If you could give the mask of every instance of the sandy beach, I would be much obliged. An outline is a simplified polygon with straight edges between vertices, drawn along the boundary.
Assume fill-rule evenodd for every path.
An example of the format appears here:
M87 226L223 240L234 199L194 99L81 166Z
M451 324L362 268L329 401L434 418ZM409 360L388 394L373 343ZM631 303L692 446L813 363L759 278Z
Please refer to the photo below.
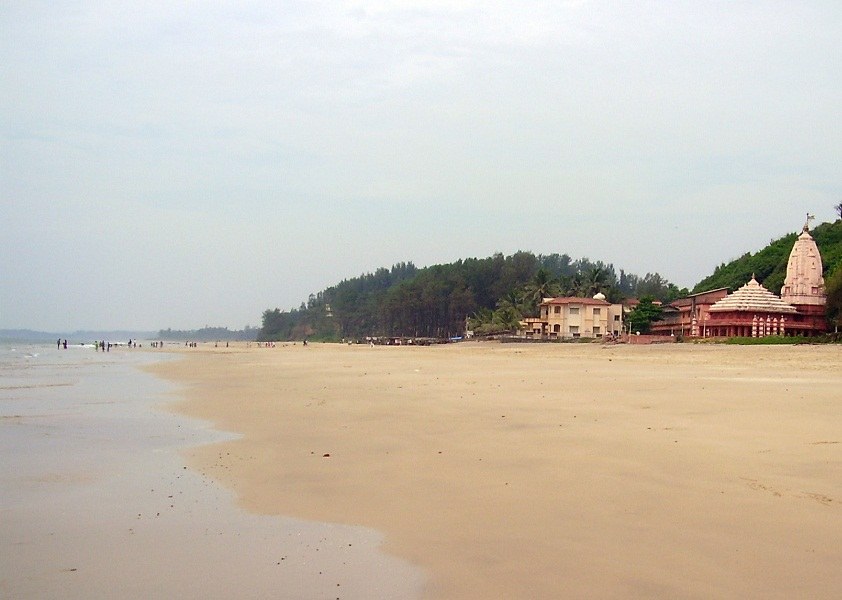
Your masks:
M842 347L745 347L712 345L606 346L595 344L537 345L469 343L434 347L375 347L313 344L185 350L183 360L156 364L153 371L184 386L185 399L174 408L243 437L183 450L187 465L233 490L237 503L249 512L368 527L384 534L386 551L425 570L425 598L747 598L839 598L842 587Z
M242 599L416 598L424 575L420 569L380 551L382 534L365 528L248 513L235 505L231 491L188 468L180 454L184 448L231 439L231 434L210 431L209 424L167 411L162 406L179 397L173 385L137 369L149 363L177 359L173 354L120 348L104 354L76 346L62 352L50 345L0 345L0 521L0 598L82 600L95 598L144 599L155 598Z

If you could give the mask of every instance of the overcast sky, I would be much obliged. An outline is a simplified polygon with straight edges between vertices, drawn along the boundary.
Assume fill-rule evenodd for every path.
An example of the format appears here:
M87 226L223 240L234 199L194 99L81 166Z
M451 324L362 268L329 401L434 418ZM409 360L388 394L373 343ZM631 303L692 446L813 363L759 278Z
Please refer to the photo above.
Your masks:
M265 308L288 309L338 281L405 260L420 266L523 250L603 260L633 273L657 272L678 285L691 287L716 266L801 227L809 210L821 221L834 219L833 206L842 200L842 3L804 1L511 2L439 0L294 2L72 2L0 2L0 328L55 330L130 328L140 329L259 326Z

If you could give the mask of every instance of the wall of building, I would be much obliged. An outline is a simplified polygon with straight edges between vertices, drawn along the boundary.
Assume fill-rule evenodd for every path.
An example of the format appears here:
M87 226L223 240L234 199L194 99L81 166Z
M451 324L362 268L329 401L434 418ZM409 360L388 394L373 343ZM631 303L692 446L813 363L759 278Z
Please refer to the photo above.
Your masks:
M544 333L551 338L574 338L583 337L587 338L602 337L608 334L619 334L622 330L622 308L620 304L613 305L608 303L596 305L584 302L580 304L574 303L550 303L542 306L541 320L544 324Z

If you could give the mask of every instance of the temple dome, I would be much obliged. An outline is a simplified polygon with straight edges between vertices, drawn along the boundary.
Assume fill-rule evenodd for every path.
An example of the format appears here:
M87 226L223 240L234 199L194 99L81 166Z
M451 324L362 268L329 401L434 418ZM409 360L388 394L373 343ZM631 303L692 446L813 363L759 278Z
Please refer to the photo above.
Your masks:
M795 307L782 300L763 286L753 277L750 281L733 293L718 301L709 308L710 312L742 311L749 312L787 314L797 313Z
M785 281L781 291L781 298L788 303L795 305L824 305L826 301L826 296L824 292L823 267L820 253L814 240L805 225L802 232L796 241L790 253Z

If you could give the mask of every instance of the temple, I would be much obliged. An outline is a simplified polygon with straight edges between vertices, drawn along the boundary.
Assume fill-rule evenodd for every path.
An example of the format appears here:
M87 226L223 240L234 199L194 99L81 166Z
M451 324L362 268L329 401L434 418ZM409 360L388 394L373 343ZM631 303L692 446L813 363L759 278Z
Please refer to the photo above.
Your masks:
M826 297L824 284L822 259L816 244L808 231L809 217L789 256L786 279L781 291L782 300L795 307L806 329L813 330L823 330L826 326L825 310L826 304Z
M789 255L786 278L779 297L767 289L752 276L750 281L730 295L725 288L698 293L676 301L665 307L663 320L652 324L652 333L696 337L763 337L771 335L780 336L813 336L827 331L825 312L826 297L824 287L822 259L816 244L809 232L809 223L810 215Z
M753 276L750 281L733 293L726 296L712 305L709 310L709 319L706 325L706 334L715 337L763 337L769 335L786 335L788 326L792 332L797 310L760 284Z

